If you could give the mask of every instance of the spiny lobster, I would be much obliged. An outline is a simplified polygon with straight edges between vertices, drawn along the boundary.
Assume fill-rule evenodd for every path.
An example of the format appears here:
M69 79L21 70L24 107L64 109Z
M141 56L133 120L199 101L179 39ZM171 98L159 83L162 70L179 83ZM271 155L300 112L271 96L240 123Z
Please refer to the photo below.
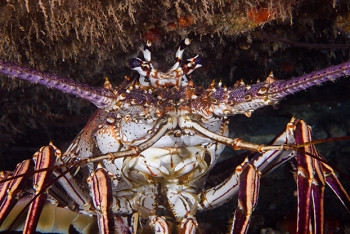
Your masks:
M318 153L311 139L311 128L302 120L292 118L284 131L275 138L272 144L262 145L228 137L228 117L239 114L250 116L256 109L269 105L275 105L286 96L307 88L350 75L350 61L289 80L276 80L271 73L265 81L250 85L239 82L233 87L229 88L213 83L206 89L196 88L189 74L202 65L203 58L197 55L186 62L182 60L184 50L190 43L190 39L185 39L179 46L173 67L164 73L153 68L150 49L151 43L147 42L143 52L144 59L134 58L130 60L130 67L139 73L139 80L126 79L119 87L113 87L107 79L103 88L94 88L67 79L0 61L0 70L2 74L36 83L89 100L99 108L63 155L52 143L41 148L34 156L33 160L26 160L19 164L14 172L2 172L0 184L0 224L2 224L19 199L29 193L32 197L23 233L31 233L35 231L43 205L48 198L59 207L66 207L79 213L97 217L100 233L135 233L139 230L157 233L195 233L198 225L195 216L197 212L215 208L225 203L238 193L238 206L234 214L231 233L247 233L252 213L257 204L261 177L285 162L289 162L297 184L298 208L297 233L323 233L323 192L326 184L332 189L346 208L350 212L350 198L326 160ZM225 146L235 149L245 149L256 152L255 157L245 159L225 181L208 189L204 189L208 174L214 167ZM28 182L33 179L33 190L28 189Z

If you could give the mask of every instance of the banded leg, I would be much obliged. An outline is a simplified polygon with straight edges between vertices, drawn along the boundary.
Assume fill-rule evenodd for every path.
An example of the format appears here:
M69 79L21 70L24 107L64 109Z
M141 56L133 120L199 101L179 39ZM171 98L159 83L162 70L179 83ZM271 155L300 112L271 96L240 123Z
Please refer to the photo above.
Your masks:
M318 153L314 145L310 145L298 150L297 153L296 161L291 161L291 163L294 167L294 175L297 184L298 200L298 212L297 229L296 233L323 233L324 221L323 219L324 213L323 201L324 197L324 189L326 184L328 184L348 210L350 210L350 198L336 177L332 169L328 165L323 162L327 161L320 155ZM295 133L296 144L302 144L311 141L311 129L304 121L300 120L296 126Z
M325 176L326 182L326 183L332 190L337 196L349 213L350 213L350 198L346 191L336 176L332 168L329 166L325 164L321 164L323 165L323 172Z
M62 169L57 169L53 171L54 177L56 178L57 182L50 187L49 194L55 198L58 202L60 206L64 207L66 206L73 210L77 209L77 205L81 213L90 214L91 212L91 199L88 193L83 190L79 185L79 182L77 182L69 169L65 168L60 168ZM61 189L56 187L58 183L64 189L64 193L62 193ZM58 160L57 164L62 164Z
M89 202L85 206L90 210L84 209L84 213L98 213L97 217L98 225L100 229L104 233L111 233L126 234L133 233L132 229L129 225L127 216L132 214L133 210L131 206L131 202L128 198L135 194L132 192L124 192L118 193L117 191L114 198L112 195L112 183L111 179L112 175L100 164L98 164L98 168L93 172L91 174L87 180L91 187L92 195L93 206L91 208ZM82 194L75 194L79 196Z
M11 179L7 181L0 181L0 227L5 219L21 197L24 189L27 184L29 176L27 175L31 175L33 170L33 161L28 159L18 164L15 170L12 175L3 176L2 180ZM14 179L11 178L20 175L24 175Z
M112 182L110 176L106 170L99 164L98 168L94 171L88 179L88 183L90 183L93 197L93 203L98 212L98 222L99 228L102 233L114 233L114 219L112 209L113 201Z
M45 186L52 182L53 173L52 170L46 170L39 172L35 173L33 177L33 187L35 191L35 197L31 204L29 208L23 233L34 233L40 217L41 212L43 208L47 198L47 191L44 191ZM61 156L61 152L51 143L49 145L41 148L38 152L34 154L35 167L35 171L39 171L41 169L53 167L55 163L57 158Z
M216 186L207 190L201 194L201 201L200 205L198 209L200 211L215 208L220 206L230 200L234 195L238 193L239 189L240 181L240 176L243 170L242 169L245 163L245 162L240 166L238 166L232 175L224 181ZM283 163L289 160L294 157L294 152L291 150L281 151L283 150L270 150L263 153L258 153L248 162L252 165L259 171L263 174L267 174L279 166ZM276 137L271 144L273 146L283 145L287 142L292 144L295 142L294 139L292 126L294 126L295 119L292 119L288 124L285 130Z
M35 163L35 171L40 171L33 174L33 187L35 191L35 196L30 205L23 231L25 233L34 233L38 224L39 218L47 197L47 191L45 191L46 186L52 182L52 170L41 170L43 169L52 167L55 163L57 158L62 154L51 142L48 146L42 147L39 151L35 153L33 158ZM33 160L26 160L17 165L15 172L14 172L10 182L5 182L2 187L7 187L7 193L0 193L7 196L2 199L1 197L0 223L2 223L21 197L24 189L27 184L28 179L33 173Z
M310 231L310 220L313 220L312 229L314 233L322 233L323 223L323 198L324 184L328 184L344 205L349 212L350 208L350 198L336 177L332 169L324 163L325 161L317 152L315 146L306 146L304 151L284 150L273 149L265 152L256 154L248 163L253 166L264 175L270 172L285 162L289 161L293 164L294 160L298 162L295 164L298 189L298 203L299 209L298 225L299 227L297 233L304 233L303 228ZM223 204L232 198L235 194L239 193L239 207L247 207L245 215L239 214L240 210L236 211L236 217L242 217L239 226L235 218L233 233L246 233L248 228L249 214L255 207L257 200L255 196L258 192L253 192L252 188L258 188L257 180L255 181L256 172L248 170L250 176L243 175L241 167L237 167L234 173L228 179L216 186L207 190L200 195L199 211L215 208ZM287 144L293 145L294 143L301 144L311 141L310 130L304 121L293 118L288 124L286 130L279 134L273 141L272 146L284 145ZM244 178L250 178L251 185L257 184L251 188L247 187L248 184ZM324 161L321 161L316 158L310 157L307 153L317 156ZM245 194L250 190L249 197Z
M257 204L260 185L261 172L256 169L254 165L250 164L247 159L246 161L240 169L242 170L239 180L238 202L238 206L234 214L233 223L231 233L247 233L250 221L251 215Z

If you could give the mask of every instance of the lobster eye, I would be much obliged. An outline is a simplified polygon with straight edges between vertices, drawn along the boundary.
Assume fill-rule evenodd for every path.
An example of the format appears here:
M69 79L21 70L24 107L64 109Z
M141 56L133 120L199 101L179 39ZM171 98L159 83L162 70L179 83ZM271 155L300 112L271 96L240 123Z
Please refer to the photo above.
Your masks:
M194 63L197 64L203 65L204 62L204 58L201 56L199 55L195 58Z
M140 67L142 63L143 62L139 59L137 58L133 58L129 60L129 66L133 69L137 67Z

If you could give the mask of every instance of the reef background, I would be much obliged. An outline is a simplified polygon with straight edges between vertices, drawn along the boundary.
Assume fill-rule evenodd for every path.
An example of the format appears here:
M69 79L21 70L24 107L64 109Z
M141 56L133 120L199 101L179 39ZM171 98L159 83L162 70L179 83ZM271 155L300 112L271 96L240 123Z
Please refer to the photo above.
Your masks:
M194 41L185 52L185 58L200 54L205 58L205 65L193 74L194 82L205 87L214 79L230 86L242 78L248 84L264 79L272 70L277 79L286 79L349 60L350 56L350 4L348 0L325 0L227 1L201 0L197 1L181 0L174 1L162 0L147 1L135 0L112 1L72 0L31 1L27 0L7 1L1 0L0 5L0 59L52 73L94 86L102 86L105 76L116 86L127 76L136 76L128 67L128 59L141 55L141 49L146 39L152 41L152 59L156 67L164 70L171 66L179 41L190 36ZM64 150L83 127L96 108L91 104L60 92L6 77L0 75L0 170L13 170L16 163L32 156L35 151L50 141ZM286 98L277 107L267 107L255 112L251 118L236 115L231 122L231 136L265 144L284 128L291 115L304 119L314 128L314 139L350 135L350 79L343 79L333 84L329 83ZM261 187L261 194L250 232L256 232L265 227L277 228L278 219L289 216L295 209L294 183L286 168L282 168L263 179ZM321 152L331 163L350 176L350 151L349 142L336 142L320 145ZM220 209L198 215L205 228L201 233L223 232L234 208L234 201ZM326 193L326 216L335 222L333 233L349 233L350 216L331 193ZM349 181L342 176L342 180L350 191ZM217 222L205 226L206 219ZM228 151L225 155L236 155L236 152Z

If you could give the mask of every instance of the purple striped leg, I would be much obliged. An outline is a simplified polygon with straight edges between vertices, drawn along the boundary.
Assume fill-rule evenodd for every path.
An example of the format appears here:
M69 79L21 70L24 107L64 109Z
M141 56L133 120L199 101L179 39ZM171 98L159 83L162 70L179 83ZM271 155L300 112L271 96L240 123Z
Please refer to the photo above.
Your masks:
M197 211L212 209L225 203L229 200L236 194L238 194L238 207L236 210L233 224L232 233L247 233L251 214L257 204L260 174L264 175L267 174L282 164L288 161L294 166L298 189L298 228L297 233L323 233L323 195L325 183L331 188L349 212L350 210L350 198L338 180L333 171L326 163L325 159L318 154L314 145L304 147L296 151L289 147L282 147L286 145L303 144L311 141L310 129L304 121L293 118L287 125L286 130L282 132L275 138L271 144L267 146L243 142L248 148L251 144L251 150L258 149L268 149L262 153L258 153L249 161L247 160L237 167L234 173L227 179L218 185L203 192L200 197L201 201Z
M35 173L33 177L33 187L35 191L35 198L32 202L29 208L23 233L35 233L36 228L40 217L41 212L43 208L47 198L47 193L44 189L48 184L52 183L53 175L53 170L45 170L40 172ZM41 169L53 167L55 163L57 158L61 156L61 152L51 143L47 146L42 147L37 153L35 153L33 158L35 162L35 171L39 171Z
M106 170L99 164L98 167L91 175L88 179L88 181L90 184L93 197L93 203L95 207L98 212L98 223L101 233L114 233L114 219L112 209L113 201L112 182L110 176Z
M350 198L336 177L332 169L325 163L325 159L320 155L318 153L314 145L306 146L297 151L296 163L294 162L295 171L294 172L297 184L298 200L298 211L297 232L298 234L309 233L323 233L324 221L323 219L324 215L324 209L323 205L325 184L328 184L348 210L350 210ZM295 133L296 144L302 144L311 141L311 129L304 121L300 120L296 126Z
M287 144L294 144L293 128L295 119L292 119L288 124L285 130L278 135L273 141L271 149L263 153L258 153L249 162L247 158L240 166L236 167L235 172L223 182L216 186L205 191L200 197L201 201L197 211L207 210L218 207L230 200L236 194L238 194L238 206L236 210L232 230L231 228L231 233L247 233L250 221L250 217L254 209L257 205L261 174L266 174L295 156L292 150L278 150L279 146ZM255 148L262 146L263 145L250 144Z
M35 173L33 174L33 161L28 159L18 164L15 171L12 176L8 177L4 180L11 179L10 181L2 181L1 185L0 198L1 203L0 208L0 226L8 215L11 210L13 209L17 202L22 196L23 190L26 188L29 177L33 175L33 186L35 192L35 196L30 205L29 208L23 233L34 233L38 224L39 218L47 197L47 192L45 190L52 181L52 170L41 170L43 169L52 167L55 163L57 158L61 156L61 152L51 143L47 146L42 147L39 151L35 153L33 159L35 163Z
M28 159L18 164L11 177L7 172L3 173L2 180L4 181L0 181L0 227L5 219L21 197L24 189L27 184L29 176L27 174L31 175L33 168L33 161ZM11 178L19 175L25 175L14 179ZM6 181L4 179L12 179Z
M233 224L231 229L231 233L247 233L248 227L249 227L250 219L251 215L257 204L260 185L261 172L257 170L255 166L249 163L247 158L243 165L238 167L241 171L239 181L238 202L238 206L234 214Z

